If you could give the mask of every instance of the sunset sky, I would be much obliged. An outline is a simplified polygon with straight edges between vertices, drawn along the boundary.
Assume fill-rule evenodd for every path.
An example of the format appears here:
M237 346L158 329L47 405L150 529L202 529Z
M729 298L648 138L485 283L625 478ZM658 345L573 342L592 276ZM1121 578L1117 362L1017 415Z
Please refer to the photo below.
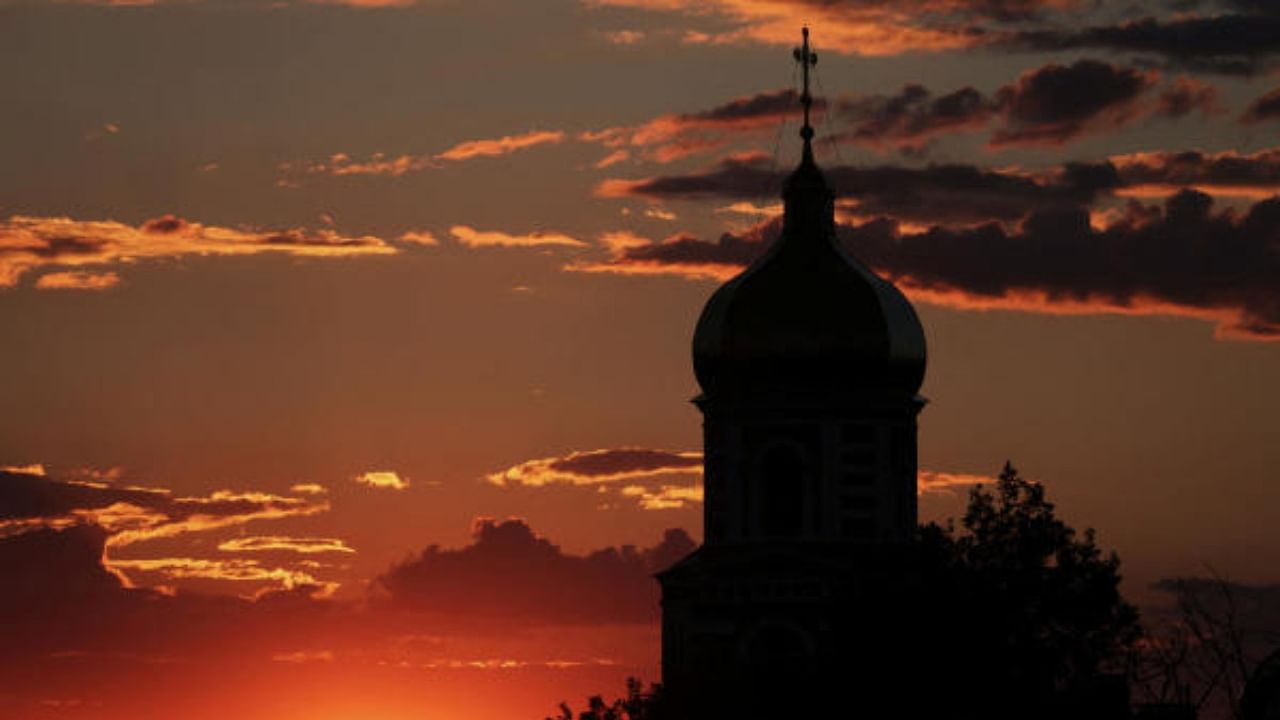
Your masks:
M701 537L700 424L689 348L694 323L711 290L761 253L778 228L780 180L799 159L797 71L790 54L807 22L816 45L817 159L840 198L837 211L846 248L906 291L924 321L930 354L920 425L921 519L940 520L962 512L967 489L997 473L1007 458L1044 486L1064 517L1119 553L1130 599L1157 605L1156 581L1212 571L1255 586L1280 585L1280 10L1266 0L0 0L0 535L0 716L22 718L540 718L591 692L620 693L627 675L658 679L657 589L649 574L687 553Z

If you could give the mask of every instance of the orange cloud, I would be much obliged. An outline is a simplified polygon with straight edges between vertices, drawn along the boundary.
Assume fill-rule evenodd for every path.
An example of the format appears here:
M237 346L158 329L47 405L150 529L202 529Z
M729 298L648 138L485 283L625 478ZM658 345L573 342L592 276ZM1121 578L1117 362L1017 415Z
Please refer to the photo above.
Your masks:
M747 255L754 256L761 245L758 240L743 240L727 234L718 244L704 243L684 234L673 235L659 243L627 232L605 233L600 242L608 249L610 257L602 261L581 260L566 264L563 269L569 272L597 273L636 276L677 276L692 280L710 279L723 281L733 277L742 271ZM729 249L727 244L741 246L747 250Z
M61 528L81 524L95 525L107 533L105 543L108 548L119 548L151 540L242 525L252 521L312 515L328 511L329 503L258 492L217 491L207 496L175 497L167 489L126 486L87 480L61 480L30 472L40 466L0 471L0 535L10 535L41 528Z
M175 498L154 508L141 507L127 503L118 503L105 508L76 511L75 515L113 531L107 547L121 547L139 542L242 525L254 520L269 520L326 513L331 507L328 503L255 492L234 492L222 490L205 497Z
M120 281L118 274L114 272L97 273L87 272L54 272L43 275L37 279L35 286L40 289L105 290L116 286Z
M643 31L623 29L618 31L608 32L604 34L605 38L612 44L625 46L634 45L644 40L646 35Z
M356 161L345 153L338 153L331 156L327 163L313 163L307 167L307 172L313 174L327 174L340 177L345 176L374 175L397 177L437 166L430 156L401 155L390 159L384 153L375 153L366 160Z
M268 231L209 226L168 215L133 226L113 221L84 221L61 217L13 216L0 223L0 287L14 286L26 272L48 268L81 268L130 263L140 260L194 256L238 256L278 253L302 257L329 258L395 254L398 250L379 238L370 236L343 236L331 230L307 231L303 229ZM36 287L102 289L115 285L119 278L112 272L100 273L60 270L43 276Z
M319 651L299 651L275 653L271 657L272 661L299 664L313 662L332 662L335 657L334 653L329 650L321 650Z
M463 142L435 156L439 160L460 161L480 157L490 157L504 155L535 146L549 143L553 144L563 142L566 133L559 131L533 131L522 135L506 136L494 139L486 139Z
M737 214L763 218L769 218L781 216L784 211L783 203L774 203L766 205L758 205L748 201L740 201L715 209L715 212L721 214Z
M236 582L276 583L285 589L320 586L325 588L327 595L337 589L337 583L321 583L308 573L281 567L262 566L258 561L249 559L223 559L215 560L187 557L166 557L143 559L117 560L110 561L109 566L118 571L135 571L145 573L158 573L168 579L206 579Z
M917 482L918 494L950 494L955 488L965 488L994 483L996 478L984 475L946 472L926 470L919 470Z
M628 485L619 491L622 496L634 499L638 501L642 509L651 510L680 509L692 503L703 503L704 495L702 486L698 485L685 486L673 485L662 485L655 489L639 485Z
M354 549L348 546L342 539L332 538L304 538L281 536L251 536L228 539L219 544L218 549L225 552L250 552L285 551L303 554L334 553L356 553Z
M784 119L796 116L801 112L799 97L795 90L787 88L736 98L708 110L691 113L662 115L638 125L613 127L581 133L578 137L580 141L599 144L612 151L595 164L596 169L605 168L632 158L661 163L667 163L720 148L741 136L773 130ZM825 104L820 100L815 104L821 108Z
M432 233L425 231L409 231L404 233L399 237L399 241L403 243L425 246L439 246L439 241Z
M290 491L296 493L310 495L320 495L328 492L326 487L315 483L301 483L291 486Z
M487 475L486 480L493 485L539 487L556 484L579 485L592 485L674 474L702 474L702 456L700 452L655 450L639 448L621 448L570 452L567 456L533 459Z
M939 51L965 48L988 42L986 36L967 22L941 24L929 21L928 16L940 13L969 13L977 5L959 0L904 0L898 3L870 2L832 2L780 0L585 0L587 5L628 7L704 18L711 15L724 23L720 29L692 32L686 35L686 42L706 44L731 44L754 43L791 46L797 43L797 28L804 24L817 28L814 39L820 50L831 50L839 53L875 56L894 55L910 51ZM1042 7L1061 7L1074 5L1073 0L1046 0L1037 4Z
M628 150L622 149L617 149L607 155L595 163L594 166L597 169L604 169L628 160L631 158L631 154Z
M368 471L358 475L353 479L358 483L376 489L382 489L403 490L409 488L409 478L401 478L395 471Z
M485 476L487 483L502 487L544 487L554 485L593 486L603 493L614 493L646 510L681 509L694 502L701 502L702 490L700 484L678 485L658 482L666 477L683 475L695 479L702 475L702 453L692 451L672 451L637 448L619 448L571 452L567 455L529 460Z
M498 231L480 231L466 225L455 225L450 228L450 234L461 244L469 248L490 247L542 247L546 246L585 247L586 243L570 236L556 232L537 232L521 235L514 235Z
M1124 301L1103 295L1092 295L1076 299L1065 298L1044 291L1026 290L1009 290L998 296L975 295L963 291L920 287L909 275L894 279L913 301L968 311L1010 311L1062 316L1116 315L1142 317L1186 317L1213 323L1215 340L1278 341L1276 334L1264 326L1251 328L1252 323L1240 310L1233 308L1201 308L1169 302L1146 294L1135 294Z
M591 262L587 261L570 263L564 266L564 271L632 276L659 276L678 277L690 280L712 280L725 281L735 276L743 270L742 266L729 264L705 263L671 263L637 260L638 261L615 262L607 261Z
M0 472L4 472L40 476L44 476L48 473L43 463L32 463L34 464L20 465L0 466Z
M408 174L441 167L441 161L459 162L476 158L501 156L540 145L561 143L567 135L561 131L533 131L526 134L462 142L438 154L401 154L393 157L381 152L375 153L360 161L345 153L335 153L325 161L304 163L283 163L278 169L287 173L303 173L312 175L401 177ZM285 177L276 184L288 187L295 187L298 181Z

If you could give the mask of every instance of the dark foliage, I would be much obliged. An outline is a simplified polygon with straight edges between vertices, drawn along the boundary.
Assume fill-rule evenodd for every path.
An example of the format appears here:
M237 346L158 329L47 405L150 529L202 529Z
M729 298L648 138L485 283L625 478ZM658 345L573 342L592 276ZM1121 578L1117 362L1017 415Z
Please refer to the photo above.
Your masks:
M1136 609L1119 595L1119 559L1098 549L1092 529L1080 534L1057 517L1041 485L1022 479L1009 463L992 490L974 489L959 531L932 524L921 528L921 548L935 557L935 580L952 593L940 614L931 621L940 637L948 638L958 665L950 682L973 717L1076 714L1067 708L1097 705L1115 683L1105 673L1118 669L1128 649L1140 637Z

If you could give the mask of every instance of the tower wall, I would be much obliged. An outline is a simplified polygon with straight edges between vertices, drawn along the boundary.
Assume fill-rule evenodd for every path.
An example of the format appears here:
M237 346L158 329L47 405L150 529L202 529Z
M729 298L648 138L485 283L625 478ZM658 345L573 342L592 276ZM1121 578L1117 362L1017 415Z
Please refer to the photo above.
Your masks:
M768 542L907 542L913 535L917 521L916 482L916 417L923 403L917 398L801 408L726 406L703 400L698 404L704 413L704 534L707 545ZM773 485L780 468L774 458L783 453L792 453L801 461L793 478L802 514L797 532L782 532L770 519L770 503L782 496Z

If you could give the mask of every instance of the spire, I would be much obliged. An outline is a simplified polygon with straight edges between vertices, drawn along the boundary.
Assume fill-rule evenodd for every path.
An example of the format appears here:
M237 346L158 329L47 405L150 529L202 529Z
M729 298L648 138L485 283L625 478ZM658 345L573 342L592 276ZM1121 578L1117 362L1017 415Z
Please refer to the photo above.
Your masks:
M825 240L834 237L834 197L814 159L811 141L815 133L811 123L811 109L813 102L810 87L810 68L816 65L817 56L809 46L809 30L807 26L802 29L803 45L794 49L793 56L803 69L803 91L800 98L803 109L804 123L800 133L803 143L803 152L800 164L786 181L783 188L784 208L784 236L820 237Z
M805 160L812 163L812 155L811 140L814 134L810 121L810 112L812 104L812 97L810 91L810 68L817 64L817 55L809 47L809 28L805 25L802 29L803 45L793 50L793 56L796 62L801 63L803 78L803 92L800 98L804 113L804 124L800 132L804 145L803 151Z

